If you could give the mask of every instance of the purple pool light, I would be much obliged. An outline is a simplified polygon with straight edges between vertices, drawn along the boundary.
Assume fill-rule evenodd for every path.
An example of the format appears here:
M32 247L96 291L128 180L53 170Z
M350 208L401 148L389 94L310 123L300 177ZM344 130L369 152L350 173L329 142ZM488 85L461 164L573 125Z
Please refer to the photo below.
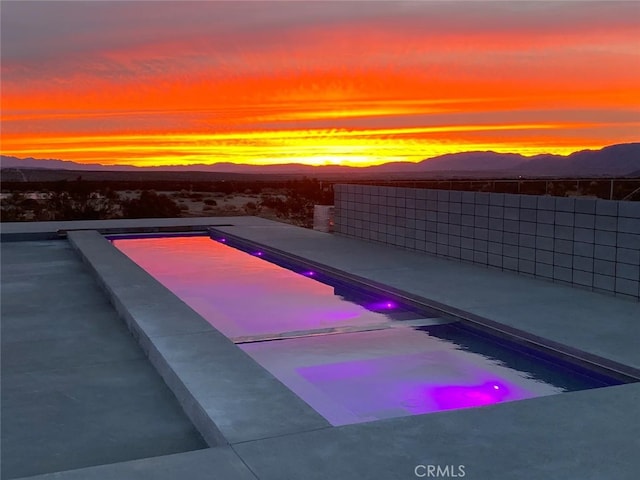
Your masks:
M255 255L260 257L261 256L263 255L263 252L259 251L255 253Z
M304 273L306 274L304 275L309 276L315 276L315 272L313 271L308 271Z
M510 393L509 389L503 384L496 382L486 382L479 385L457 385L434 387L430 392L430 396L441 410L445 410L474 407L495 404L509 399Z
M226 238L220 238L219 241L223 243L226 243Z
M478 407L539 396L528 388L538 385L499 366L475 363L481 359L472 354L462 352L440 340L412 331L397 331L393 330L363 333L325 338L298 340L302 357L307 364L294 369L296 376L328 399L350 412L352 417L329 407L325 410L320 400L314 406L335 425L399 416L422 414L440 411ZM243 347L251 356L262 358L266 349L281 348L287 345L254 345ZM353 358L355 352L364 353L364 357L329 363L331 360ZM314 352L323 352L325 363L319 363ZM377 345L374 350L378 357L370 357L370 345ZM349 351L349 356L344 355L343 351ZM323 342L320 349L316 345Z
M380 301L366 304L364 307L372 311L377 312L383 311L392 310L397 308L397 304L391 301L387 300L382 300L384 301Z

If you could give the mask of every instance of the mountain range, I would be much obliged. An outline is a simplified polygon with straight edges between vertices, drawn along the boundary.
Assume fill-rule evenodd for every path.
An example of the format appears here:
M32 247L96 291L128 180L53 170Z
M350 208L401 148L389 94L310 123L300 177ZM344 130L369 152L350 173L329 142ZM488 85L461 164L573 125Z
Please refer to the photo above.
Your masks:
M123 165L118 166L80 163L55 159L20 158L0 155L0 164L3 169L43 169L85 171L117 171L140 172L144 171L209 172L244 174L269 174L288 175L347 174L355 173L362 174L422 174L429 173L440 174L445 173L468 174L475 173L484 176L488 174L535 176L640 176L640 142L611 145L598 150L585 150L576 152L566 156L551 154L544 154L528 157L518 154L487 151L466 152L442 155L417 162L392 162L369 167L327 166L312 166L300 164L258 165L226 163L204 164L194 164L186 166L142 167Z

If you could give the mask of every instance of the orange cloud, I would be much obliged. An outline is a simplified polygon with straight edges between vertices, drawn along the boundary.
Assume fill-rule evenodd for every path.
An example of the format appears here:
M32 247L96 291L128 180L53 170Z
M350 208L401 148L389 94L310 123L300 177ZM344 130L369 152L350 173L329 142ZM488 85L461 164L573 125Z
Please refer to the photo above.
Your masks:
M26 5L3 7L2 120L2 147L5 154L65 159L91 163L155 165L220 162L279 163L283 162L369 164L395 160L415 161L437 154L480 149L525 153L567 153L580 149L636 140L640 115L640 36L628 2L591 2L580 6L559 2L469 4L416 2L392 8L384 1L355 7L358 2L332 2L325 11L305 2L247 6L216 2L195 2L182 7L170 2L102 2L92 5L50 2L50 24L38 24L47 15ZM12 21L33 27L27 33L14 30Z

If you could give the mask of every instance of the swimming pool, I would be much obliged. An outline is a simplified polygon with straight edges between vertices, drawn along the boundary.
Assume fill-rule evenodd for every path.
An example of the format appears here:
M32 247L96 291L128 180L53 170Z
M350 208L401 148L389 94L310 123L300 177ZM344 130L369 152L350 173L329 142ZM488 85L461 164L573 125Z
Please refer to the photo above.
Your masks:
M453 318L444 318L436 311L403 304L333 279L313 270L299 268L295 272L269 262L260 250L245 252L206 237L196 236L174 237L112 238L114 245L158 280L334 425L341 425L394 417L481 406L616 384L620 382L561 364L510 343L477 334Z

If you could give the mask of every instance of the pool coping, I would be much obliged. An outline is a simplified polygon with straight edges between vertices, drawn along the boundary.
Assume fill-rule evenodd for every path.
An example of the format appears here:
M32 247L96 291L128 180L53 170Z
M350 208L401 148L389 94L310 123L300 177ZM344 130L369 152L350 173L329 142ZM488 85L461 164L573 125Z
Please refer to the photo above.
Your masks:
M215 328L148 273L116 248L103 234L94 230L69 230L66 238L90 269L148 358L174 393L190 419L210 446L233 444L334 427L301 399ZM640 373L634 368L556 343L440 303L381 284L230 233L211 226L207 230L210 235L219 235L250 248L255 248L340 279L382 291L392 299L441 311L445 317L460 319L495 335L522 342L527 345L542 349L570 362L609 374L613 371L626 381L634 381L640 378ZM226 367L217 371L217 378L211 379L212 371L202 367L209 362ZM257 391L240 387L238 380L248 376L251 384L259 386ZM225 385L225 391L214 395L221 385ZM236 392L229 392L230 384L235 384ZM235 407L231 408L229 397L233 397ZM256 403L256 398L266 400Z
M202 217L180 218L152 218L96 220L60 221L32 222L0 222L0 242L51 240L66 238L67 233L71 231L94 230L104 234L196 232L206 232L207 228L211 226L252 224L269 222L268 220L242 216L231 216L227 217Z
M174 393L190 419L210 446L238 443L332 427L325 419L244 352L230 339L225 336L132 260L120 251L101 232L90 230L72 230L67 233L67 239L90 269L151 362ZM564 360L606 375L617 374L618 379L627 382L640 380L640 372L633 368L533 335L450 306L399 290L329 266L211 227L207 230L210 236L224 236L229 244L257 249L341 280L384 292L390 299L440 311L445 318L459 319L481 330L549 353ZM264 384L258 392L241 388L233 393L212 394L221 384L227 386L241 378L247 379L248 374L252 384ZM207 361L224 362L225 368L217 372L219 383L212 380L211 371L202 367ZM149 318L150 309L171 320L180 318L169 326L160 318ZM229 396L233 396L237 408L229 409ZM281 414L276 421L274 416L275 402ZM227 370L231 363L243 373ZM256 406L255 398L268 399ZM149 304L149 296L155 299Z

